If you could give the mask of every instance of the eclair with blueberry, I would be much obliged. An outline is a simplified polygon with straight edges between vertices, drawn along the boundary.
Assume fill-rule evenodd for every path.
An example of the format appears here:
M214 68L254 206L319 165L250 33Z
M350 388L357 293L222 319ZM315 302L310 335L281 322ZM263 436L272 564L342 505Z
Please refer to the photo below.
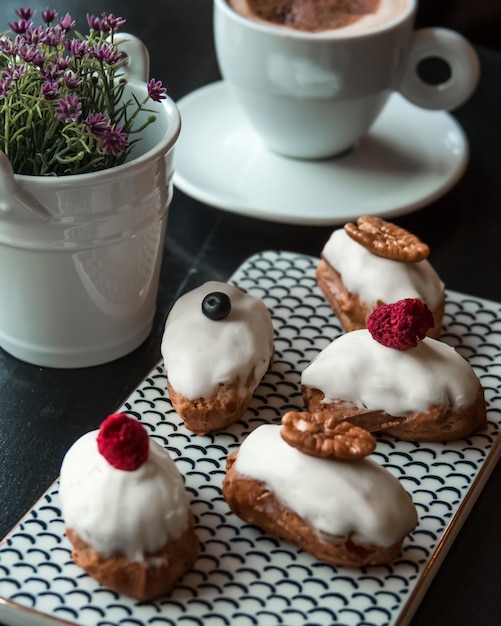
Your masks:
M181 577L190 570L199 554L199 541L194 529L194 519L182 476L166 450L150 438L141 422L123 412L109 416L97 430L86 433L73 444L64 457L61 468L59 492L66 533L72 545L72 560L103 586L141 601L152 600L169 594Z
M408 298L418 298L426 303L431 310L434 318L434 325L427 334L436 338L440 335L445 305L444 284L428 261L429 247L416 236L392 223L375 216L362 216L354 223L348 223L333 232L321 252L321 258L316 271L317 283L346 332L366 327L368 317L377 306Z
M322 350L302 372L301 381L304 400L309 412L323 412L327 415L342 416L353 424L374 432L384 432L407 441L437 441L461 439L486 426L486 406L483 386L469 363L453 347L426 335L434 325L433 316L428 306L418 299L404 299L389 305L381 305L369 316L366 329L355 330L338 337Z
M239 419L245 412L257 387L270 365L274 352L274 334L271 316L263 301L228 283L217 281L210 281L183 295L176 301L167 318L161 348L166 373L169 396L175 410L182 418L187 429L200 435L224 428Z

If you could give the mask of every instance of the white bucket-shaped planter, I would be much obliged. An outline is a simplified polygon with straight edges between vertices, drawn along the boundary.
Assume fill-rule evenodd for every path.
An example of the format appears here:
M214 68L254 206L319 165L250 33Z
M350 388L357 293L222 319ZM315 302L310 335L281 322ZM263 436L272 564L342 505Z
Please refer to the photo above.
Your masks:
M63 368L87 367L111 361L132 351L146 339L151 330L154 316L169 204L172 196L173 149L180 131L180 115L174 103L168 98L147 106L155 111L156 121L147 127L127 162L119 166L94 173L60 177L37 177L14 175L6 157L0 152L0 346L15 357L36 365ZM129 79L129 89L143 99L147 89L144 80ZM147 67L146 57L139 61L143 74Z

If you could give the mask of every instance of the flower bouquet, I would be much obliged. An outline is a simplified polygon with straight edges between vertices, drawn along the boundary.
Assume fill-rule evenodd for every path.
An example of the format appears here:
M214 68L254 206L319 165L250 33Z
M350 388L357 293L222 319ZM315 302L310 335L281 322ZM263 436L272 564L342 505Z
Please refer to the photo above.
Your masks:
M85 36L73 30L75 23L69 13L59 18L56 11L48 9L40 13L43 24L36 26L32 19L35 12L31 9L17 9L18 19L8 24L10 30L0 36L0 149L8 158L16 174L39 176L56 176L80 174L111 168L124 162L142 130L155 121L155 115L151 114L138 123L138 112L149 111L147 102L165 99L166 90L161 82L152 79L147 83L147 96L141 101L133 94L124 98L124 89L127 83L123 70L128 61L127 55L122 53L116 33L126 20L104 12L100 17L87 14L89 32Z

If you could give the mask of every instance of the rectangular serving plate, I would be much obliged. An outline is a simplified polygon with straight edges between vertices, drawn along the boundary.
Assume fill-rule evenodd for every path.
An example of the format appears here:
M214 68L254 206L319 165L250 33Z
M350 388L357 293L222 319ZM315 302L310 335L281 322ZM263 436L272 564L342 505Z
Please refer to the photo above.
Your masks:
M229 280L266 303L272 316L275 330L275 360L256 392L245 416L227 429L202 437L187 431L169 401L163 364L157 366L119 409L128 411L144 423L152 437L167 448L186 482L202 547L199 559L169 597L156 602L140 603L103 588L72 563L60 507L57 480L0 544L0 620L12 626L52 626L59 624L86 626L145 626L150 625L257 626L294 625L401 626L407 625L501 454L501 398L497 389L501 378L501 304L448 290L442 339L470 361L485 389L488 406L488 429L461 441L444 443L401 442L391 438L379 439L373 458L394 473L414 499L419 515L418 526L405 541L401 556L393 564L352 570L328 565L238 519L231 513L220 494L226 458L252 429L266 422L278 423L285 410L303 409L299 374L318 352L343 331L317 286L315 278L316 258L287 252L266 251L249 258Z

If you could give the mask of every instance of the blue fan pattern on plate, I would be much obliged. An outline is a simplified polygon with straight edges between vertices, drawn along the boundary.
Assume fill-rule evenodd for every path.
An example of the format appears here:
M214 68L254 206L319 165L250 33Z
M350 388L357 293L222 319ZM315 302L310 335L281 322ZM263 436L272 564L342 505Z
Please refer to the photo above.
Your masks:
M343 330L316 286L315 269L318 259L290 253L267 251L250 258L229 281L264 300L271 312L275 329L275 361L257 390L245 417L224 431L201 437L187 431L169 402L163 365L159 363L122 407L141 419L154 439L167 448L186 481L203 549L192 571L180 581L171 597L143 605L103 588L72 563L60 511L57 481L0 545L0 597L64 621L88 626L183 626L252 626L299 625L380 626L406 623L431 578L439 550L445 553L454 532L464 520L500 454L501 308L499 304L448 291L443 339L470 361L485 387L489 410L487 430L459 442L424 444L399 442L391 438L380 439L373 456L400 479L413 498L419 513L419 525L406 540L400 558L389 566L351 570L329 566L239 520L229 510L220 494L226 458L252 429L265 422L278 422L285 409L301 409L300 373L309 361Z

